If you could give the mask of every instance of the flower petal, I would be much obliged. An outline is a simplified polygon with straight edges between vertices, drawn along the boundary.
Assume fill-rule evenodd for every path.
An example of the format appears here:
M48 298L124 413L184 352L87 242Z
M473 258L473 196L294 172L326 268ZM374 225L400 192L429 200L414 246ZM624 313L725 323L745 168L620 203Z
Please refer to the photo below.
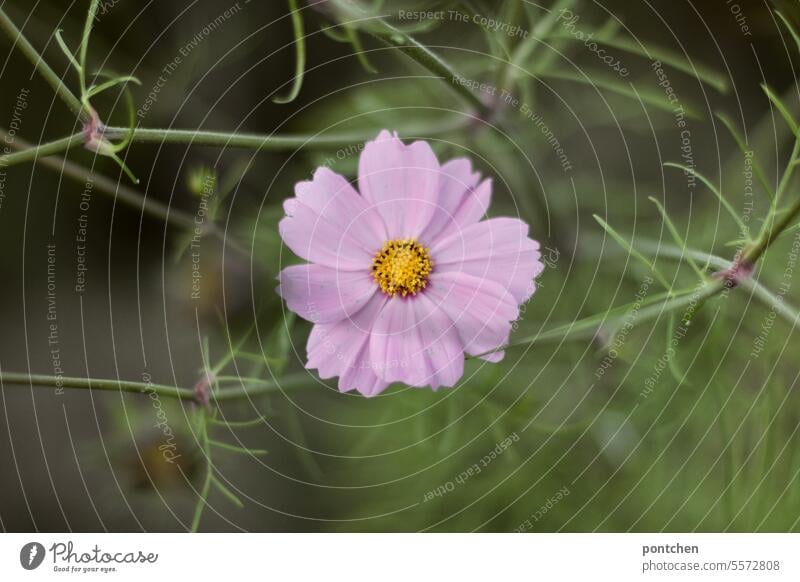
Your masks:
M426 142L418 141L406 146L397 136L383 130L374 141L367 142L359 160L359 190L366 200L375 206L386 224L388 238L418 238L430 221L437 207L440 168L435 154Z
M305 319L316 323L335 322L353 316L363 307L376 292L378 288L369 271L341 271L314 264L306 264L288 267L282 271L278 277L279 282L278 293L287 301L288 308Z
M452 322L425 294L425 292L409 298L395 297L389 300L376 321L370 340L370 350L375 372L385 382L399 381L414 387L430 386L435 389L441 386L453 386L463 374L464 365L463 346Z
M431 255L438 273L457 271L494 281L510 291L519 304L525 301L536 291L533 279L543 271L544 266L540 260L539 243L527 237L528 225L520 220L512 218L494 218L476 223L437 241L431 248Z
M465 273L454 271L432 275L425 294L453 321L465 350L468 354L476 356L507 344L513 323L518 317L519 311L516 300L503 286L486 278L482 279ZM495 362L502 360L505 352L494 352L480 357L485 360Z
M335 323L314 325L307 344L308 361L305 367L317 369L321 378L325 379L339 376L338 386L340 391L344 392L356 389L365 396L374 396L381 392L388 386L388 382L381 380L373 371L369 349L369 337L374 321L388 299L384 294L376 293L362 310L352 317Z
M455 215L465 198L478 182L480 174L473 172L471 162L465 158L458 158L449 161L441 166L437 207L429 223L419 237L421 241L428 242L434 240L439 233L453 222Z
M312 181L299 182L295 187L296 197L285 201L284 206L287 216L279 223L279 231L284 241L295 254L309 261L331 267L350 270L367 268L376 252L386 239L386 230L380 215L367 203L343 177L323 167L316 171Z

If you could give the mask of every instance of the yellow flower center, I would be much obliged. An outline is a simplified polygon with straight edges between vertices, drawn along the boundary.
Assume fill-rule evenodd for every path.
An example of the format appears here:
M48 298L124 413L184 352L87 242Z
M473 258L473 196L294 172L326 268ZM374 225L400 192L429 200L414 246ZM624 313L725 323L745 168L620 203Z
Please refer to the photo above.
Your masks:
M427 285L428 276L434 267L427 249L412 238L408 239L396 239L387 241L373 259L372 276L385 294L392 296L399 293L404 297L410 294L414 295Z

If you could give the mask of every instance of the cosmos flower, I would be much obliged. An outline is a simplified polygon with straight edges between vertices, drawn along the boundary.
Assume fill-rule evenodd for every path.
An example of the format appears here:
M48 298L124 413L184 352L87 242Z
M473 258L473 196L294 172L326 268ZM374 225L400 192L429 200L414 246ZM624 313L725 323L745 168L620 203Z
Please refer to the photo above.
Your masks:
M317 169L311 181L297 183L294 197L285 201L279 231L287 247L309 263L287 267L280 273L278 291L292 311L315 324L307 342L308 369L317 369L322 379L337 377L340 391L356 390L367 396L377 395L394 381L415 387L451 387L463 376L465 353L496 363L505 355L496 349L506 344L521 306L536 290L534 279L543 271L538 243L528 237L528 225L516 218L499 217L483 220L490 203L492 182L473 172L469 159L457 158L440 165L430 146L422 140L408 145L385 130L374 140L366 144L359 158L358 191L344 178L324 166Z

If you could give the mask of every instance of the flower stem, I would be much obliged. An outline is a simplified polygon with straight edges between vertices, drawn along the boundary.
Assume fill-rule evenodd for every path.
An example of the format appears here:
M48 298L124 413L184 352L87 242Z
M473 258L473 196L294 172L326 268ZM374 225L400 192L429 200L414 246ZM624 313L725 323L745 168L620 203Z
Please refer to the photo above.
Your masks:
M119 201L120 203L161 221L186 231L193 231L196 225L193 216L181 210L171 207L152 197L148 197L122 183L96 173L76 163L61 157L42 156L35 158L36 162L74 180L85 183L91 182L95 190L102 192ZM224 231L216 224L210 223L204 226L205 230L223 242L236 252L244 256L249 256L249 252L234 241L225 235ZM23 150L34 148L30 144L15 136L12 147ZM9 134L4 130L0 128L0 139L9 142Z
M196 401L196 394L194 390L175 386L123 380L67 377L0 371L0 387L11 385L38 387L52 387L58 389L80 389L143 394L156 394L162 397L173 398L185 401ZM317 385L306 372L293 375L289 375L277 382L267 380L259 381L248 380L238 387L223 389L211 394L211 399L218 402L246 399L265 394L280 392L284 390L308 387Z
M121 203L141 211L155 218L185 229L194 228L193 217L176 209L171 209L156 199L146 198L138 192L107 177L98 174L80 165L61 157L39 156L35 161L42 165L80 182L92 182L93 188L117 198ZM35 149L32 145L15 136L12 147L19 150ZM4 130L0 128L0 139L7 143L11 140L9 134Z
M65 388L148 394L154 393L164 397L175 398L182 400L195 400L195 394L193 390L166 385L122 380L67 377L10 372L0 372L0 387L8 384L26 386Z
M39 158L65 152L84 143L85 139L84 134L81 132L54 141L48 142L13 153L0 156L0 168L7 168L7 167L39 159Z
M69 89L17 27L2 8L0 8L0 27L12 41L22 52L34 66L37 71L50 85L73 113L84 120L86 113L79 99Z
M699 261L704 261L707 265L722 269L729 267L729 261L721 257L688 248L684 249L650 240L640 240L637 244L641 250L661 256L678 260L682 260L690 256ZM793 324L800 321L800 311L791 305L783 298L776 295L766 287L751 277L740 279L739 283L742 287L751 291L754 297L781 316L788 322Z
M438 55L406 33L397 28L381 17L374 20L380 23L385 31L379 32L371 31L372 36L390 47L397 48L413 60L436 75L442 77L454 91L462 96L466 101L474 106L483 119L487 119L491 113L490 107L462 83L464 77L456 72L453 67Z
M107 139L124 139L129 136L132 142L168 144L167 143L280 151L301 148L315 148L342 147L371 140L375 135L358 134L321 136L317 135L270 135L215 131L149 128L137 127L130 137L130 127L104 127L103 137ZM0 167L7 167L33 160L39 156L63 153L85 142L85 134L81 132L61 139L15 153L0 156ZM439 124L417 129L409 128L405 133L418 137L425 135L437 135L460 129L466 124L462 119L445 121Z
M782 232L787 228L800 212L800 195L786 210L778 211L778 205L792 177L795 167L795 161L800 154L800 138L796 138L791 155L775 194L768 214L764 221L760 232L755 242L746 248L742 254L741 261L746 264L754 264ZM775 220L780 211L781 216Z
M341 147L363 142L373 138L373 134L316 135L304 134L293 135L263 134L185 129L169 129L136 127L131 138L131 142L168 144L166 143L241 148L262 150L287 150L299 148L316 148ZM424 128L410 129L405 133L413 134L417 137L424 135L436 135L460 129L465 125L462 119L455 120L451 119L436 125L429 125ZM111 140L125 137L131 130L126 127L106 127L103 136Z

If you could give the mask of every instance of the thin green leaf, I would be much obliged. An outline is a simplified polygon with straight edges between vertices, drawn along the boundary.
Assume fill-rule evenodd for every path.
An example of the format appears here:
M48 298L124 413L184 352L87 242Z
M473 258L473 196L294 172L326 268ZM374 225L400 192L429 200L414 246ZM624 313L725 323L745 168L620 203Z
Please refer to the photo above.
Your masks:
M668 162L664 166L680 169L695 176L700 180L709 188L736 223L739 229L739 232L746 235L749 230L727 200L722 195L719 189L709 180L703 175L693 168L678 163Z
M749 149L742 137L736 129L732 121L724 113L717 113L716 116L726 127L733 137L742 153L746 157L751 156L754 170L759 181L770 200L774 199L774 193L767 179L763 168L758 160L754 150Z
M376 68L372 65L367 57L362 45L360 37L356 29L352 27L347 27L347 37L359 62L366 71L373 74L377 74L378 72Z
M655 204L659 211L666 226L674 241L680 248L685 250L687 246L674 224L669 217L663 205L655 198L651 196L647 198ZM705 279L705 272L698 266L693 257L687 253L686 258L692 268L701 279Z
M632 83L622 81L617 77L593 71L586 73L577 73L561 68L553 68L546 70L537 70L533 72L534 76L574 82L590 86L597 89L603 89L630 99L643 102L670 113L674 112L675 107L661 90L656 90L651 87L634 87ZM695 106L685 102L684 111L688 117L697 119L699 116Z
M800 51L800 36L797 31L791 23L783 14L781 11L775 10L775 12L783 22L786 28L787 28L794 40L798 51Z
M118 77L105 82L99 85L92 85L87 90L87 96L90 98L116 86L122 84L133 83L141 86L140 80L134 76L121 76L123 77Z
M665 48L649 46L643 46L637 41L630 39L610 36L596 35L593 40L608 47L646 58L650 61L659 61L663 64L688 75L712 87L720 92L726 92L728 88L727 78L709 67L694 62ZM560 39L579 40L567 32L562 32L555 36Z
M209 445L225 450L242 454L247 454L257 456L262 456L268 454L268 451L261 449L251 449L209 439Z
M55 37L58 44L62 51L69 61L75 70L80 74L81 67L77 60L72 52L66 44L62 37L62 29L55 30Z
M212 472L211 481L216 488L227 498L236 506L240 509L244 509L244 505L240 499L217 477Z
M654 263L649 260L637 250L633 248L629 242L625 239L599 216L595 214L593 217L604 230L621 246L628 251L629 254L647 266L649 270L653 272L656 277L665 288L669 290L671 286L656 268Z
M78 59L80 68L79 72L82 97L85 101L86 89L86 63L89 40L99 4L99 0L90 0L90 4L84 26L81 43L79 49L79 57Z
M241 421L235 421L216 419L210 421L213 425L232 429L237 428L248 428L264 426L267 422L265 417L261 416L253 419Z
M686 374L680 370L677 360L677 349L672 347L672 342L675 335L675 325L677 317L675 312L671 312L668 319L666 343L668 354L670 349L673 349L672 356L667 358L668 360L668 368L671 374L678 384L690 385L685 379Z
M283 97L274 97L273 103L284 104L289 103L295 100L299 94L304 79L306 60L306 50L304 28L302 15L299 9L297 0L288 0L290 9L292 14L292 21L295 40L296 59L295 74L293 81L292 87L287 95Z
M208 499L213 475L213 467L211 460L209 446L209 440L207 428L207 412L203 408L202 411L198 416L198 428L202 451L207 464L206 469L206 473L196 506L194 512L190 529L193 533L198 531L203 512L208 503Z
M778 96L777 96L767 84L760 85L770 101L777 109L795 136L798 136L798 126L788 109Z
M116 162L130 180L135 184L139 184L140 180L136 177L132 171L119 156L118 154L114 153L108 156L109 157Z
M236 345L232 345L230 350L228 350L224 356L217 362L211 370L211 373L216 377L234 358L238 357L242 349L256 325L251 325L247 331L239 340Z
M319 30L324 34L331 39L337 42L344 43L350 42L346 33L348 26L335 24L334 25L323 27ZM341 27L342 31L339 30Z
M469 357L475 358L499 351L536 343L552 341L561 341L569 337L595 337L600 326L607 325L615 325L623 318L636 306L636 302L632 302L589 317L572 322L566 323L528 337L515 341L499 348ZM702 290L690 289L677 292L666 291L651 297L638 304L639 314L636 321L637 325L678 309L693 305L698 309L704 299L712 292L713 288L705 286Z

